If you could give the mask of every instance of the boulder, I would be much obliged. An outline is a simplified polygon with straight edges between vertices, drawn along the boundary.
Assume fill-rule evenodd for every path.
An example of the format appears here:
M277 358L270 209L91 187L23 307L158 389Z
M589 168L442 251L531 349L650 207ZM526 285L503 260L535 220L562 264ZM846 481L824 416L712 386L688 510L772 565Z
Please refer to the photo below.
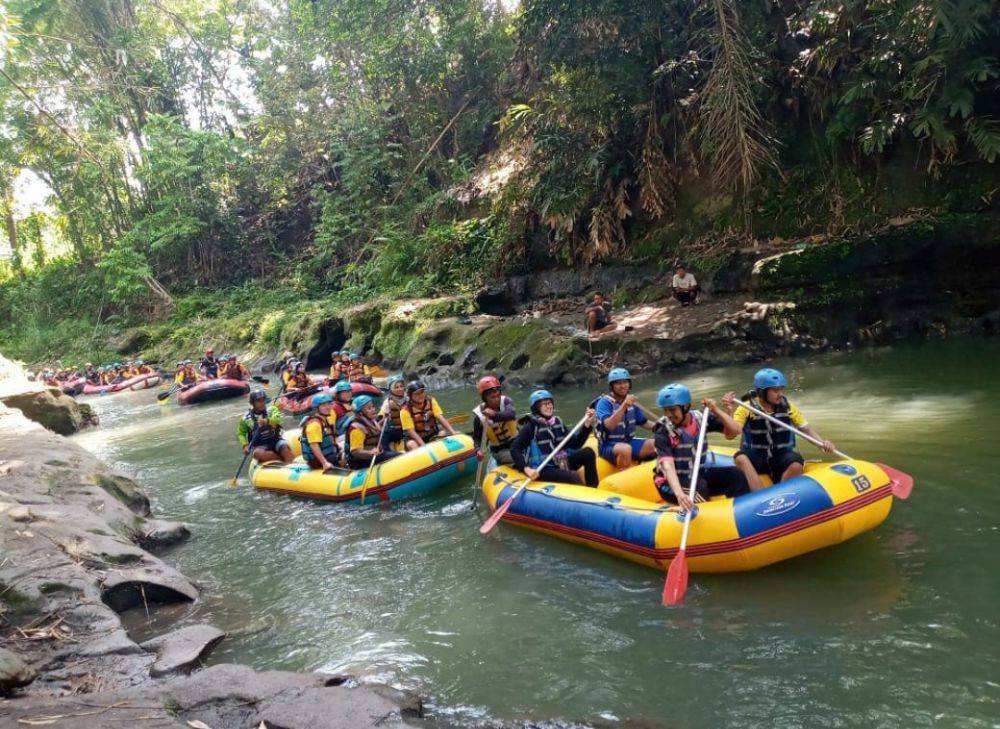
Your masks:
M0 695L7 695L12 689L24 686L34 680L37 673L16 654L0 646Z
M185 541L190 537L190 532L186 526L178 522L164 520L148 519L145 523L142 534L138 538L139 544L145 549L152 551L162 550L176 545Z
M56 388L44 388L37 391L19 393L5 396L0 400L7 406L21 410L26 417L61 435L69 435L92 423L96 418L88 406L82 406L71 397L66 395Z
M157 655L157 659L150 669L150 676L155 678L175 674L187 674L200 665L205 656L227 635L213 626L205 624L199 624L185 627L147 641L141 644L142 648Z
M158 560L156 565L108 572L103 583L101 598L108 606L119 613L134 607L156 603L165 604L184 602L192 602L198 598L198 591L185 577L175 570Z
M92 477L95 483L120 501L136 514L147 517L150 513L150 504L148 498L134 481L124 476L107 473L97 473Z

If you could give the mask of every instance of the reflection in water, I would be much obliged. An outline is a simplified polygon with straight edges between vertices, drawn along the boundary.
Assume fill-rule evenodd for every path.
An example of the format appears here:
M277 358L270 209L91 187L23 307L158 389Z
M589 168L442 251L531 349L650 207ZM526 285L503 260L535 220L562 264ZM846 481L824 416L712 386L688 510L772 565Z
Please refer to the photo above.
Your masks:
M896 503L885 526L843 545L744 575L692 575L686 606L669 610L659 607L662 574L557 540L502 525L483 539L471 503L470 478L429 498L386 507L349 508L226 487L240 460L233 429L245 403L233 402L186 408L156 405L150 391L95 400L103 426L76 439L101 457L136 475L149 489L158 515L187 522L195 537L166 557L201 584L204 599L182 611L185 621L211 621L232 633L214 657L263 667L348 672L414 689L431 699L434 713L459 721L533 717L637 719L675 727L772 726L908 726L941 721L950 726L991 726L1000 712L997 605L1000 589L995 573L1000 491L992 487L996 462L980 419L1000 393L992 368L1000 348L993 342L956 342L781 361L796 389L792 394L816 428L850 454L896 465L917 478L912 499ZM754 367L684 373L636 382L639 397L651 406L658 388L669 379L683 379L699 396L746 388ZM597 392L582 389L555 391L563 414L578 412ZM474 392L441 392L447 412L460 412L474 403ZM129 616L135 631L156 632L166 621L145 625L145 614ZM527 391L511 392L523 409Z

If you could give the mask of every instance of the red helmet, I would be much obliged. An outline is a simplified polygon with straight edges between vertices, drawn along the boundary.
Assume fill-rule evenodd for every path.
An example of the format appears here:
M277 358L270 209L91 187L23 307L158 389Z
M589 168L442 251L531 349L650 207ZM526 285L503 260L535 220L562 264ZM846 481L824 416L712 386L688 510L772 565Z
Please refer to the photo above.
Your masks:
M493 389L501 389L501 383L499 379L492 375L483 377L479 380L477 386L478 392L482 395L487 391Z

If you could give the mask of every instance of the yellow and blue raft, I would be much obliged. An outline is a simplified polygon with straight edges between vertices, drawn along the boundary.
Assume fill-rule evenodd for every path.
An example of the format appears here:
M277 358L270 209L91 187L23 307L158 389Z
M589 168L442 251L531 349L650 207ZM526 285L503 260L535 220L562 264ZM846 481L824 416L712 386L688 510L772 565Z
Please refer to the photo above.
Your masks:
M329 473L312 469L298 459L292 463L273 462L261 464L254 462L250 469L250 481L257 489L332 501L362 503L361 496L367 479L368 483L364 503L395 501L424 495L474 471L475 449L472 439L465 435L460 434L443 438L375 466L369 476L369 469L345 470Z
M691 572L722 572L751 570L843 542L878 526L887 518L893 501L892 488L898 473L884 465L855 460L832 463L807 463L803 475L734 499L718 498L695 506L685 553ZM505 521L665 571L679 548L685 512L662 501L653 483L652 461L604 477L597 488L540 481L531 483L503 516ZM491 511L511 497L525 476L509 466L491 469L483 482L483 494ZM713 448L703 468L733 466L731 449Z

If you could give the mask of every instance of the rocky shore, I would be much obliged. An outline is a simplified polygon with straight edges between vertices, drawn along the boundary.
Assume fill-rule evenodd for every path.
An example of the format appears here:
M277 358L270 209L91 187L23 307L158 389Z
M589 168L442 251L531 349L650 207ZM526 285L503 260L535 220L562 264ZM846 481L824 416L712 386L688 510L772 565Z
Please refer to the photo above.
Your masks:
M186 626L139 644L125 630L119 614L137 606L151 612L165 605L199 600L198 587L155 554L188 538L184 525L152 518L146 497L133 481L109 472L98 460L74 444L30 421L19 411L0 405L0 566L0 697L0 726L92 727L96 726L301 728L421 725L421 702L417 697L385 686L359 684L348 677L268 671L235 665L215 665L201 670L202 662L225 634L209 625Z

